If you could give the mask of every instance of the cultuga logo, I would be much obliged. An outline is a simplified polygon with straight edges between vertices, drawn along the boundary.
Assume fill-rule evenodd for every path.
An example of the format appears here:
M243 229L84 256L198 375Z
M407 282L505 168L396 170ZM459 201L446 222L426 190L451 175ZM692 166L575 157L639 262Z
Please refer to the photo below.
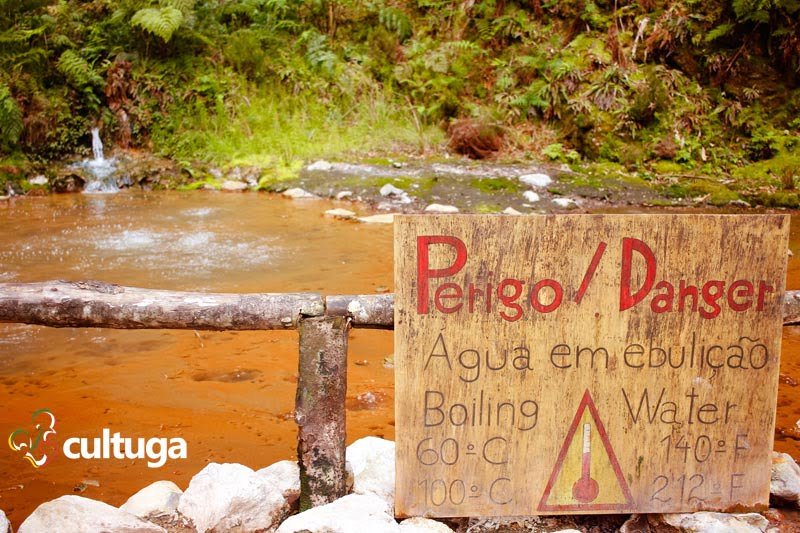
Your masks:
M21 427L16 429L9 435L8 444L13 451L21 453L24 459L28 461L35 468L40 468L53 456L56 450L55 439L50 437L56 434L55 425L56 419L49 409L45 408L33 412L31 419L32 424L30 428Z
M102 428L102 437L86 438L71 437L65 440L63 447L63 453L69 459L148 459L147 466L151 468L159 468L165 464L168 459L187 459L187 442L182 438L155 438L146 439L141 437L135 438L121 436L119 432L111 433L110 429Z
M118 432L112 433L110 429L102 428L100 437L70 437L65 440L62 447L63 455L69 460L88 459L116 459L120 460L147 459L148 468L161 468L169 459L187 459L187 443L183 438L177 437L173 438L155 437L147 439L140 437L124 437ZM47 438L55 434L55 416L47 409L39 409L32 414L33 431L22 428L15 429L9 436L9 445L13 451L23 453L23 457L36 468L43 466L54 455L57 448L53 438Z

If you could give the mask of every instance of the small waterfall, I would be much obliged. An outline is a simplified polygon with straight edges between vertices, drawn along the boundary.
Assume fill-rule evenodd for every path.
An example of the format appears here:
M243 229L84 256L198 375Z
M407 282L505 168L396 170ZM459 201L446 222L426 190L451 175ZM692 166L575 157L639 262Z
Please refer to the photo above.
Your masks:
M96 127L91 129L92 141L92 149L94 160L98 162L104 161L103 144L99 134L99 128Z
M107 193L117 193L119 190L114 174L116 170L115 158L105 159L104 154L103 145L98 127L91 128L93 160L86 159L77 164L79 166L87 170L92 179L87 182L83 192L88 193L100 194Z

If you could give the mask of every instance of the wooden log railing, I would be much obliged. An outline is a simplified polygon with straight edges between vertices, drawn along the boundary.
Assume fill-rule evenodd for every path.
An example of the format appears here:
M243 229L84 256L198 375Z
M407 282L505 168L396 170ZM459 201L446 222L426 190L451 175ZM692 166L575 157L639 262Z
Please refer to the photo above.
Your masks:
M347 335L350 327L388 329L394 328L394 298L392 294L323 296L312 293L269 293L235 294L170 291L128 287L95 281L51 281L35 283L0 283L0 322L29 324L53 327L96 327L122 329L258 330L299 329L299 373L295 417L298 428L298 461L301 473L301 508L325 504L344 495L346 475L344 462ZM786 291L783 301L783 325L800 324L800 291Z

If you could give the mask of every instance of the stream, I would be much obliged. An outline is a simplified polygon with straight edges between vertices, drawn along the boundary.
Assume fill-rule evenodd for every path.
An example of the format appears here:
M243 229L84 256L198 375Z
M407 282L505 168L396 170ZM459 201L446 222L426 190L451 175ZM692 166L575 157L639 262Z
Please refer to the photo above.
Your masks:
M160 479L170 479L182 487L208 462L239 462L257 470L281 459L294 458L296 427L292 418L297 370L297 337L294 331L258 332L204 332L161 330L60 329L0 323L0 388L4 402L0 418L3 440L16 428L28 425L33 411L48 407L56 417L57 443L69 436L97 437L103 427L127 437L183 437L188 443L188 459L170 461L160 469L148 468L145 460L68 460L59 453L38 470L7 449L0 456L0 506L17 525L39 504L64 494L79 494L118 506L141 487ZM322 215L332 207L354 208L352 204L318 200L291 201L274 195L201 192L125 192L113 195L58 195L16 198L0 203L0 282L94 279L126 285L163 289L224 292L281 292L312 291L327 294L391 292L392 288L392 226L337 221ZM348 443L367 434L394 439L393 405L392 332L355 329L350 335L348 371ZM776 449L800 457L800 430L793 430L800 414L800 327L784 327ZM800 218L793 216L790 247L796 256L789 261L788 289L800 289Z

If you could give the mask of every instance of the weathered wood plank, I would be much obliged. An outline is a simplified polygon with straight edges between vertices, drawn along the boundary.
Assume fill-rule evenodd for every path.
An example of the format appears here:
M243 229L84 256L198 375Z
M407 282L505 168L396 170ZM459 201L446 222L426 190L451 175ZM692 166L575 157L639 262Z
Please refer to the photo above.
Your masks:
M398 215L395 219L395 405L397 464L395 511L398 516L512 516L536 514L689 512L699 510L762 509L768 506L782 323L799 319L797 295L785 300L788 215L557 215L519 217Z
M37 283L0 283L0 321L41 325L53 327L99 327L121 329L257 330L293 329L301 316L319 316L324 314L324 302L320 295L308 293L271 294L267 293L237 294L187 292L135 288L94 281L68 282L63 280Z
M301 490L300 511L331 502L346 495L345 446L346 415L345 400L347 384L347 358L349 319L345 317L314 317L301 320L299 326L299 340L300 354L295 416L298 427L298 446L297 453L300 470Z
M351 318L354 327L359 327L381 329L394 329L394 294L372 294L370 295L334 295L326 297L326 314L330 316L346 316Z

